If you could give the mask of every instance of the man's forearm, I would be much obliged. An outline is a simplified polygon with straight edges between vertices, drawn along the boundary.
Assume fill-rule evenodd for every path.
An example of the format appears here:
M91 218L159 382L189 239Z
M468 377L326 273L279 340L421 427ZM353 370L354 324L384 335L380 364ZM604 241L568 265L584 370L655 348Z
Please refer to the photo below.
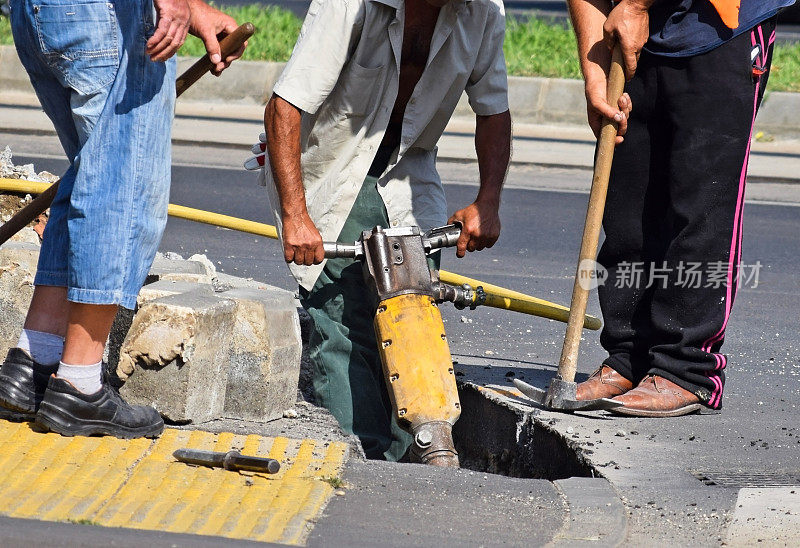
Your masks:
M264 123L267 136L267 150L272 172L280 202L281 217L307 214L307 209L301 171L300 156L300 138L301 116L300 110L277 95L273 95L265 110Z
M648 37L648 10L653 5L655 0L620 0L611 11L611 3L606 0L568 0L569 12L575 31L582 73L587 83L603 79L610 65L611 49L616 42L620 44L625 61L626 75L628 79L632 78L638 61L638 56Z
M475 143L480 175L480 188L476 201L499 205L500 195L510 159L511 141L511 119L509 110L499 114L487 116L476 116L476 125Z
M584 78L591 77L593 69L597 66L596 54L601 53L596 50L598 45L602 45L603 39L603 26L611 9L611 2L607 0L567 0L570 16L576 37L581 68ZM604 56L610 61L610 52Z

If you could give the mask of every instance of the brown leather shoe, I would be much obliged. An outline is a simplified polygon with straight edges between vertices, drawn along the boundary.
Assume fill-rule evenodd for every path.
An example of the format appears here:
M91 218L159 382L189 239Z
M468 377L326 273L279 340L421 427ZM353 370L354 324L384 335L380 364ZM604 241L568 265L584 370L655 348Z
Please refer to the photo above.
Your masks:
M689 391L662 377L654 375L649 375L641 381L637 387L618 397L613 397L614 401L622 402L624 406L609 411L616 414L646 417L672 417L685 415L699 411L702 407L699 397Z
M633 388L633 383L624 377L607 365L601 365L586 381L582 382L577 385L577 401L584 401L605 398L611 398L619 395L624 394Z

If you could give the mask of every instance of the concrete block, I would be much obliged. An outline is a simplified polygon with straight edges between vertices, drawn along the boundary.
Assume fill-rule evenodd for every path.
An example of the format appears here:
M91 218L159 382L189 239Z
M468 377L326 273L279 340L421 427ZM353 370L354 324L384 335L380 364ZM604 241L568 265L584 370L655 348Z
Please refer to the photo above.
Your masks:
M131 403L152 405L173 422L201 422L222 416L227 378L225 366L228 360L236 306L234 301L197 291L169 296L145 303L137 312L126 338L122 345L117 373L120 378L127 381L120 391Z
M118 389L123 384L123 380L118 377L117 371L119 364L122 345L130 330L135 316L136 311L120 308L116 316L109 335L105 358L107 371L112 382ZM194 292L199 292L206 296L214 296L214 289L210 284L170 279L162 279L153 283L143 286L137 297L137 310L147 302L173 295Z
M234 417L257 421L264 421L280 418L285 410L291 408L296 400L302 348L301 333L294 294L271 286L265 289L239 288L221 293L228 299L235 301L236 309L228 369L224 411L226 417Z
M169 277L165 277L155 282L143 286L138 295L137 300L137 307L141 308L145 303L165 297L178 294L194 292L199 292L207 296L214 296L214 290L211 284L175 279Z
M206 265L197 261L189 261L182 259L173 259L159 253L155 258L148 275L145 281L145 285L153 283L160 280L170 280L210 284L215 276L215 273L209 271Z
M38 261L39 251L38 243L21 242L9 241L0 247L0 359L4 359L8 349L16 345L27 311L33 292L33 282Z

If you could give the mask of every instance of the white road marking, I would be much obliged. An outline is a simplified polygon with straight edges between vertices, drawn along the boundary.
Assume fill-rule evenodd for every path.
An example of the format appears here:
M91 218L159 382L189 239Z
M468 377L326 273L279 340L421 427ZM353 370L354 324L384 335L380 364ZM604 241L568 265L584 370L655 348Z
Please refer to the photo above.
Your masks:
M740 489L735 509L726 539L726 545L733 547L757 546L761 547L784 546L800 546L800 486L795 487L753 488Z

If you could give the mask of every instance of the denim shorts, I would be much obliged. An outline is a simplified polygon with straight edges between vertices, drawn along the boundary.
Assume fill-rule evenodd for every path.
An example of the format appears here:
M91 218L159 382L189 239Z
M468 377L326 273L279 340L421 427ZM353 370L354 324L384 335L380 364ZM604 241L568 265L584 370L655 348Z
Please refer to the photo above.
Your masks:
M67 287L69 301L92 304L117 304L132 309L158 247L166 221L170 179L171 151L171 128L175 97L175 58L165 63L152 62L145 54L146 39L154 32L153 0L11 0L11 25L17 51L44 110L53 123L71 165L62 178L44 234L35 285Z

